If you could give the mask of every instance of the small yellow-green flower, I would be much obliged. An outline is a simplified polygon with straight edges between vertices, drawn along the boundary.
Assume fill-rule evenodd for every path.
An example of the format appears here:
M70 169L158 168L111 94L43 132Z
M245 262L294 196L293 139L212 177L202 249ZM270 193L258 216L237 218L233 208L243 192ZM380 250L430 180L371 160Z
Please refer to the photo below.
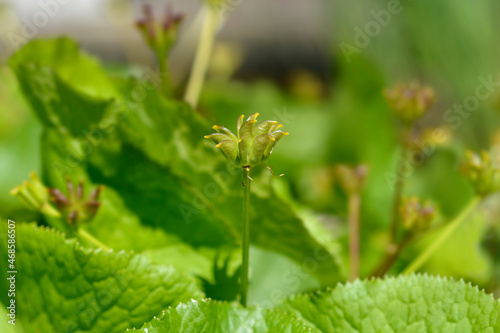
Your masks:
M216 143L216 147L221 149L229 161L233 162L236 167L240 167L249 171L255 166L268 159L278 141L289 133L279 130L282 126L276 121L270 120L264 121L256 125L258 113L250 115L245 121L242 114L237 121L237 132L235 136L229 129L216 125L212 127L218 132L204 137L212 140Z
M471 151L467 151L465 161L462 165L462 171L465 176L473 186L477 194L481 196L486 196L492 193L500 190L500 167L495 164L488 152L484 151L480 154L477 154Z
M398 84L392 88L384 90L384 95L389 105L395 112L397 117L402 121L411 125L416 120L426 114L427 112L435 102L436 99L434 91L430 86L422 86L417 83L412 83L410 84Z

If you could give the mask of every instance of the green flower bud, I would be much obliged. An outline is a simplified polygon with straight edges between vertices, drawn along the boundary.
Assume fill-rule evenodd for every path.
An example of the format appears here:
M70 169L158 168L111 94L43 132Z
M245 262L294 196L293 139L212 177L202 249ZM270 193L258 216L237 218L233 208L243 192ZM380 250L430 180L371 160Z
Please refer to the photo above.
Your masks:
M494 163L489 153L485 151L481 152L481 154L477 154L471 151L467 151L465 161L462 165L461 170L462 172L472 185L479 196L486 196L500 190L500 167Z
M179 27L184 17L184 14L174 13L169 5L167 6L163 16L163 21L158 21L155 19L152 7L148 4L143 6L144 17L136 22L137 27L150 47L155 51L160 61L164 61L172 45L175 41L177 37Z
M47 189L40 180L37 176L35 172L31 172L29 176L29 181L24 181L22 185L17 186L10 191L10 194L17 197L19 199L31 210L35 211L39 211L44 214L54 217L60 217L60 213L49 204L49 195Z
M346 194L351 194L360 193L364 186L367 174L368 174L368 168L366 164L362 164L355 167L351 167L344 165L339 165L335 167L334 171L337 178L343 190Z
M254 113L245 120L242 114L237 121L237 135L233 134L230 130L224 127L215 125L213 127L217 132L204 137L212 140L216 143L216 147L221 149L228 160L232 162L235 166L249 170L255 166L267 160L271 154L277 142L289 133L279 130L282 126L276 121L267 120L256 125L258 113Z
M434 91L430 86L421 86L417 83L412 83L410 84L398 84L392 88L384 90L384 95L389 105L395 112L398 118L405 123L410 124L425 115L435 102L436 99Z
M425 231L429 228L431 223L435 216L435 211L434 207L428 204L421 204L419 198L415 197L409 198L404 198L400 207L400 214L401 220L403 224L404 229L412 233Z

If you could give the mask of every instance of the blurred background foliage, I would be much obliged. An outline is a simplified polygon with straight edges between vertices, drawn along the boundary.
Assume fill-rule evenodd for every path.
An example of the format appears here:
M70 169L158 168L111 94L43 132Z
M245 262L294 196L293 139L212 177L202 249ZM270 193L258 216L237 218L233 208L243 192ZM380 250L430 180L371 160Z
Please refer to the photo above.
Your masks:
M363 47L348 60L340 45L344 42L354 46L358 27L363 31L368 23L376 22L372 12L387 10L389 1L367 0L352 2L348 0L296 2L273 0L236 2L219 34L200 102L199 113L210 122L233 128L238 115L259 112L261 119L274 119L284 124L289 134L268 162L277 173L285 173L285 177L269 181L279 197L292 205L302 218L317 221L347 249L346 198L338 187L332 169L337 163L352 164L366 163L370 170L362 197L361 220L361 276L368 276L382 258L387 242L392 200L392 187L385 176L395 171L400 150L398 123L381 94L383 89L396 83L416 80L434 87L439 100L428 115L417 124L417 134L434 127L449 127L444 115L456 103L460 104L480 86L479 76L500 79L500 46L497 35L500 25L496 16L500 9L500 2L493 0L471 2L447 0L401 1L402 12L390 16L390 22ZM424 198L438 207L437 225L454 217L472 197L472 191L457 169L466 149L499 149L500 117L500 90L497 86L491 97L485 100L462 123L408 178L404 193ZM146 65L154 66L154 59L133 29L142 2L106 1L84 11L90 18L77 24L55 17L54 23L40 29L35 37L69 35L100 59L108 74L119 79L140 73ZM36 218L8 193L10 189L24 180L30 171L42 172L40 135L43 130L23 99L16 79L10 68L2 63L0 76L0 216L28 220ZM429 273L462 277L500 295L500 206L497 194L489 198L428 263L423 270ZM275 251L255 247L252 251L252 282L249 293L252 302L266 302L277 289L278 297L318 287L320 283L311 275L301 273L296 263ZM172 1L175 8L188 13L178 44L171 57L172 76L180 92L184 88L196 34L198 1ZM21 29L21 17L29 17L29 10L19 4L31 1L19 1L14 4L5 3L0 12L1 35ZM411 245L396 263L391 273L398 273L436 236L430 233ZM187 259L191 252L181 244L166 251L172 255L182 254ZM7 59L13 50L3 37L2 59ZM211 268L211 263L195 255L201 266ZM151 256L165 256L164 249L154 249ZM347 267L346 251L341 251L343 266ZM286 280L291 271L294 278Z

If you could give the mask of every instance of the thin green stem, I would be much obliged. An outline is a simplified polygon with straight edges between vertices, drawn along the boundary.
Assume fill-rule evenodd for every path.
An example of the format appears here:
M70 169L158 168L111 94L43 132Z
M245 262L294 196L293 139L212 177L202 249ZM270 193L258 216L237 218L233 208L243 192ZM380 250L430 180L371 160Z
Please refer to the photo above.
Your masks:
M168 69L167 56L168 55L162 56L158 53L158 59L160 74L160 80L161 78L160 87L161 91L164 95L166 97L172 97L173 93L173 90L170 77L170 73Z
M416 271L422 267L428 260L441 246L453 233L473 210L477 206L481 199L480 197L475 197L463 210L457 217L444 228L439 236L435 239L433 243L412 262L401 274L410 274Z
M393 201L391 222L390 233L390 242L389 249L393 249L397 242L397 237L399 222L399 207L400 207L403 194L405 179L404 173L402 171L406 162L407 155L409 148L409 138L411 131L411 125L405 125L403 130L402 137L402 148L396 172L396 180Z
M41 213L55 218L61 218L61 213L53 207L47 202L46 202L41 206L40 211Z
M110 248L98 240L96 238L86 231L80 228L78 230L78 235L86 240L100 248L105 251L108 251L109 249Z
M250 189L251 181L249 177L249 170L247 175L244 171L243 180L243 213L242 217L243 223L243 231L242 254L241 284L241 295L240 302L243 306L247 307L247 296L249 281L249 260L250 238L249 207L250 209Z
M196 108L203 84L214 42L216 32L219 20L217 8L211 5L205 4L206 8L206 12L199 41L191 74L188 83L184 98L186 102L194 108Z
M352 281L359 277L360 256L359 241L359 235L360 231L359 224L359 219L361 200L359 193L355 193L350 195L349 196L348 205L349 227L349 246L350 268L350 280Z

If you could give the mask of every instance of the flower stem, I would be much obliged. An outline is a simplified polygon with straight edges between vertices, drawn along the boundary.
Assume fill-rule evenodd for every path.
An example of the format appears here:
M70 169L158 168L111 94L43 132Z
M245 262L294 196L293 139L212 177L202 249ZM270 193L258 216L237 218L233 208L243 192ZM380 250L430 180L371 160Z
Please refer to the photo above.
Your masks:
M170 79L167 60L167 56L163 57L159 55L158 54L158 59L160 74L161 81L160 84L160 90L164 95L164 96L168 98L172 97L173 93L173 91L172 84Z
M194 108L196 108L209 62L210 56L212 52L213 45L218 24L218 13L216 8L210 5L204 4L206 11L198 46L191 74L188 83L184 98L186 102Z
M409 138L411 131L411 125L405 125L403 130L402 137L402 148L396 172L396 180L393 201L391 222L390 233L390 241L389 250L393 250L396 245L397 241L397 237L399 221L399 208L401 204L405 180L404 174L400 174L403 168L406 161L409 145Z
M78 230L78 235L86 240L100 248L105 251L108 251L109 249L110 248L98 240L96 238L86 231L80 228Z
M409 235L405 235L397 245L395 251L386 254L386 256L380 264L373 272L369 277L381 277L385 275L390 269L403 250L412 239Z
M348 204L349 232L349 246L350 268L350 280L352 281L359 277L360 256L359 241L359 218L361 199L359 193L354 193L349 196Z
M249 209L250 207L250 190L251 180L245 173L243 176L243 213L242 217L243 223L243 231L242 254L241 285L241 295L240 302L243 306L247 307L247 296L249 280L248 278L249 274L249 259L250 237Z
M481 199L480 197L475 197L454 220L447 225L441 233L434 241L431 245L412 262L401 274L410 274L416 271L424 265L427 261L453 233L458 227L473 210L477 206Z

